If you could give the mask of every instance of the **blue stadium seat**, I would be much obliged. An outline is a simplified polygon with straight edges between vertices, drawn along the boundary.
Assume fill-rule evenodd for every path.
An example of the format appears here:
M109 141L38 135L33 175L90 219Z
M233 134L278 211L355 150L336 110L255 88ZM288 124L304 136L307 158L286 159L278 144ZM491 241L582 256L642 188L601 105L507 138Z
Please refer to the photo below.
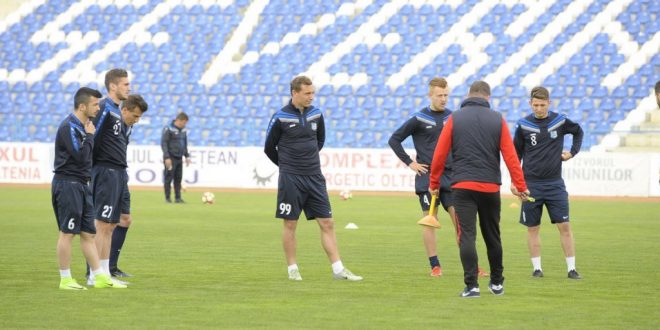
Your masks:
M387 1L379 0L372 3L359 15L337 17L335 23L320 30L318 35L302 35L297 44L284 46L274 55L261 53L256 63L246 65L236 74L225 75L209 87L201 85L199 81L241 20L250 0L238 0L224 9L215 3L204 9L201 4L177 5L148 30L152 35L162 31L169 34L170 41L157 46L149 42L141 45L131 42L94 67L99 73L120 62L133 73L132 83L135 91L148 95L156 110L146 128L133 136L138 144L157 144L158 140L146 132L159 131L164 117L168 118L184 107L198 117L189 124L202 141L198 145L254 145L263 143L263 134L248 135L244 132L263 131L264 122L289 99L288 82L292 75L304 72L382 8ZM466 0L454 8L447 4L415 6L407 3L376 31L383 36L392 32L400 34L402 41L390 48L381 43L371 46L360 44L328 69L329 73L368 74L368 83L355 89L350 86L318 85L316 104L325 111L332 134L326 145L333 147L382 147L391 133L408 115L427 101L420 89L433 76L450 77L468 58L459 44L451 44L428 65L403 82L403 86L391 91L385 82L473 8L478 0ZM657 78L660 57L655 55L612 91L602 84L605 78L627 60L607 33L601 32L569 58L568 62L546 76L542 84L551 90L554 109L592 122L593 128L587 144L595 144L611 123L620 120L650 93L649 88ZM0 141L24 137L26 141L49 139L62 116L52 117L46 112L72 102L72 94L79 85L60 82L63 74L117 36L106 31L121 31L154 9L157 2L149 1L142 6L119 6L111 2L103 8L95 3L65 27L64 31L99 31L101 39L30 86L21 82L12 86L0 80L0 99L10 100L0 114L10 114L27 109L41 122L47 122L48 126L32 123L28 129L0 135ZM467 91L468 82L490 75L570 5L571 0L561 0L556 2L519 36L512 38L503 31L528 8L523 3L512 5L496 4L470 32L494 34L494 41L485 48L490 60L452 90L448 106L455 109ZM594 2L527 63L519 63L516 71L492 89L493 105L505 113L510 123L527 108L528 90L520 84L525 75L533 72L605 8L607 1L599 0ZM68 0L37 7L34 14L27 16L0 35L4 49L14 49L14 53L0 52L0 68L32 70L69 45L32 44L23 42L62 12L72 2ZM267 5L257 26L241 51L262 51L266 43L279 43L286 33L299 31L302 26L326 13L334 13L345 1L275 1ZM655 3L647 0L637 0L624 7L617 19L637 43L643 44L660 29L654 15ZM432 31L418 28L412 22L434 23ZM240 125L240 132L225 130L232 125ZM343 133L357 129L361 132L358 136ZM238 122L225 121L230 116L238 117ZM111 14L115 19L101 25ZM223 134L210 134L218 129ZM586 99L593 99L593 108Z

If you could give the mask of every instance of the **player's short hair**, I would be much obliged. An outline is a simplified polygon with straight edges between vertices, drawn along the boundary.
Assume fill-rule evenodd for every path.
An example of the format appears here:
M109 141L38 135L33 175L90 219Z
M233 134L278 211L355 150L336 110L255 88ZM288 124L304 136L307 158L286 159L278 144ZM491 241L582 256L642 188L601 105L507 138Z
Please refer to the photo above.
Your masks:
M110 70L105 74L105 86L108 91L109 91L109 85L112 83L117 83L119 79L124 78L128 78L128 73L125 69L119 68L115 68Z
M434 87L447 88L448 84L445 78L440 77L436 77L432 79L431 79L428 84L429 88L430 89Z
M102 98L102 95L100 91L87 87L82 87L75 93L74 100L74 109L76 109L82 104L87 104L92 97L98 98Z
M655 87L655 92L656 94L660 94L660 80L656 82Z
M128 109L129 111L133 111L137 108L139 108L140 112L143 113L147 111L148 109L148 105L141 95L137 94L130 94L127 99L123 101L122 106L124 108Z
M532 89L530 93L530 99L548 100L550 99L550 95L549 91L545 87L539 86L537 86Z
M310 78L306 76L297 76L291 81L290 85L290 89L291 95L294 91L298 92L302 90L302 85L311 85L313 84Z
M491 95L491 91L490 87L488 83L484 81L475 81L470 87L468 94L469 97L488 97Z
M181 113L178 113L175 119L178 120L187 121L189 120L189 116L184 112L179 112Z

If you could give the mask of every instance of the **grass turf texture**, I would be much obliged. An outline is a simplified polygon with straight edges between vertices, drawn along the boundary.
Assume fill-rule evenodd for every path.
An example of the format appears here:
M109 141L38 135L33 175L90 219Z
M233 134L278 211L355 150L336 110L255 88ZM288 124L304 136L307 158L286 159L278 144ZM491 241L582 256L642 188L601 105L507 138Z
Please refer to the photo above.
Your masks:
M281 222L274 219L275 192L216 192L216 204L202 205L200 191L183 194L189 204L164 204L162 192L133 190L133 222L120 262L120 268L135 275L128 290L93 290L73 293L56 289L59 282L55 251L57 232L48 188L3 187L0 191L0 302L0 328L201 328L389 328L406 329L439 326L443 328L656 328L658 324L659 291L660 203L646 201L572 200L571 213L577 249L577 267L585 279L578 281L568 280L557 229L545 217L542 229L544 279L532 278L526 243L526 229L517 223L519 208L510 208L511 199L503 199L501 228L504 248L505 296L495 297L487 291L488 279L481 279L482 298L464 300L457 296L463 288L462 272L453 230L446 213L441 213L438 249L444 272L443 278L431 278L421 239L421 228L414 223L422 216L415 195L369 195L357 192L352 200L341 201L337 193L331 196L342 260L352 271L366 278L362 283L333 281L329 264L320 245L317 223L302 221L298 227L298 260L304 281L288 281L280 239ZM76 237L74 244L73 277L83 284L84 264ZM479 240L480 265L487 266L484 244ZM349 221L358 224L359 230L343 229Z

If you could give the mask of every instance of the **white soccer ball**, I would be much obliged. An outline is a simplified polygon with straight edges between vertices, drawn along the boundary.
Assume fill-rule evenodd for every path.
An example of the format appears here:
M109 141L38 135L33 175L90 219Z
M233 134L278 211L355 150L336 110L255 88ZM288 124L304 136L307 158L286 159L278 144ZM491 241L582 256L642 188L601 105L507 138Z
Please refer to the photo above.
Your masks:
M352 198L352 194L350 190L342 190L339 195L342 200L347 200Z
M202 196L202 202L205 204L213 204L215 200L215 195L211 192L204 192Z

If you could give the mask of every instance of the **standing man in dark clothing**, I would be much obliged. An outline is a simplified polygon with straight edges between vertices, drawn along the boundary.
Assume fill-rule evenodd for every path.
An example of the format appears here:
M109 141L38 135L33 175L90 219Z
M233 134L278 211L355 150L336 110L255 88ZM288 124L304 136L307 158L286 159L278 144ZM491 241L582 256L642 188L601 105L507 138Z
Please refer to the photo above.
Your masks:
M73 236L80 234L82 252L91 268L95 281L95 288L121 288L121 285L114 286L109 276L105 274L101 267L94 241L95 232L92 195L89 184L91 173L95 128L90 119L94 117L99 110L99 98L103 97L99 91L86 87L78 89L74 97L74 105L75 111L66 118L59 127L55 141L54 177L52 181L52 203L59 229L59 238L57 244L57 251L60 273L60 283L59 288L65 290L87 290L84 286L79 285L76 280L72 278L70 267Z
M656 82L654 90L655 90L655 94L658 107L660 108L660 80Z
M500 191L501 180L500 165L500 152L517 188L516 195L526 198L528 193L519 162L506 123L501 114L490 109L490 87L485 81L477 81L471 85L467 98L462 102L460 110L453 113L445 125L437 144L432 162L429 189L432 194L439 194L440 177L443 173L447 156L451 151L453 158L452 193L459 225L459 234L460 256L464 271L464 281L466 286L460 297L480 297L478 281L478 257L475 245L477 214L482 235L486 244L491 275L488 289L497 296L504 293L503 280L502 250L499 225L501 208Z
M360 281L363 277L355 275L343 266L338 250L331 209L326 187L325 178L321 171L319 153L323 146L325 139L324 119L320 110L311 105L316 91L311 80L305 76L297 76L290 83L291 101L272 116L267 131L264 151L271 161L279 167L278 191L276 217L283 219L283 227L282 240L287 263L289 280L301 281L302 279L296 260L296 242L295 233L300 212L304 211L308 221L316 219L321 231L321 243L331 263L334 278L339 280Z
M189 119L188 115L181 111L172 122L167 126L163 130L161 141L161 147L163 152L164 164L164 185L165 199L167 203L171 203L170 193L173 180L175 196L175 203L185 203L181 196L181 188L183 165L183 158L185 156L186 166L190 166L190 160L187 145L187 131L185 128Z
M124 243L127 231L132 221L130 214L130 193L128 189L127 158L127 148L133 124L137 123L148 108L147 104L140 95L129 95L130 90L127 71L123 69L112 69L106 73L105 84L108 91L108 97L103 101L101 111L94 120L98 132L95 138L94 157L92 172L92 183L96 216L96 226L97 230L96 243L102 266L107 273L117 277L126 277L131 276L119 270L117 265L119 254Z
M113 108L108 113L112 118L104 124L101 119L97 124L99 131L94 151L94 165L92 171L92 182L96 215L97 236L96 241L97 246L104 270L113 276L113 281L118 282L117 277L131 277L119 269L117 263L121 249L125 240L126 234L132 220L130 214L130 192L128 188L127 159L127 148L133 125L137 123L149 107L141 95L131 94L121 104L121 108L118 118L111 103L110 98L106 99L107 109Z
M514 136L514 143L518 157L522 162L525 180L531 193L535 198L535 202L523 202L521 210L520 223L528 227L528 246L533 267L532 277L544 277L541 265L541 241L539 235L544 204L549 214L551 223L556 224L559 230L561 244L565 255L569 279L582 279L575 266L575 253L574 240L569 221L569 207L568 194L562 176L562 162L573 158L580 150L583 138L583 131L580 126L563 115L553 112L549 112L550 99L548 90L543 87L534 87L531 92L530 105L534 113L518 121ZM564 136L569 134L573 136L571 151L563 151ZM515 187L511 186L512 193L516 193Z
M429 184L429 175L428 170L439 135L452 112L446 108L449 92L449 88L445 78L433 78L429 83L429 93L430 105L417 112L412 116L392 134L388 142L390 146L399 159L417 174L415 178L415 191L419 198L422 211L425 216L429 214L431 195L428 190ZM431 269L430 275L434 277L442 277L442 270L440 262L437 256L437 249L435 227L423 226L423 239ZM436 202L436 206L440 203L449 214L454 227L458 230L451 194L450 181L451 169L448 161L441 179L441 188L443 192ZM416 160L412 160L403 147L401 143L411 135L416 153ZM437 217L437 208L433 215ZM480 275L483 274L480 268Z

